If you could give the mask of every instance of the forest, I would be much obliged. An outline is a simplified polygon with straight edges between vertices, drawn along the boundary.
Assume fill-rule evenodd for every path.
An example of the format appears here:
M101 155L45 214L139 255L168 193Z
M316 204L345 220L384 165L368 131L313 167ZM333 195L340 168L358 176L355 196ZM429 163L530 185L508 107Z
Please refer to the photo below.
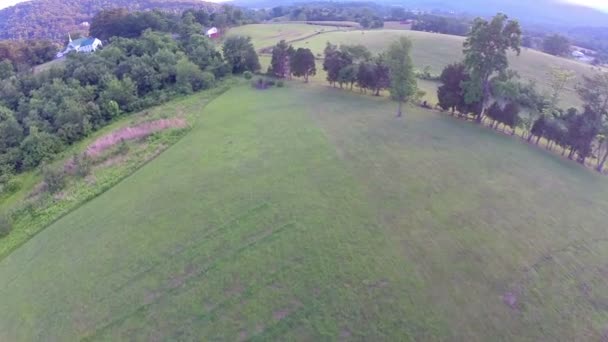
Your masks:
M92 30L111 36L110 43L99 53L87 55L70 53L63 67L54 67L42 72L18 71L10 60L6 59L0 62L0 163L1 185L10 184L11 175L36 167L70 145L111 122L118 117L165 102L174 97L213 87L217 80L232 74L259 70L259 65L256 53L249 39L244 37L229 38L224 40L223 55L206 36L202 35L203 27L196 19L203 16L196 11L186 11L181 17L159 15L156 19L167 24L167 32L153 31L154 26L146 29L137 37L132 37L134 30L142 30L143 26L130 26L138 16L123 16L120 11L101 12L93 19ZM118 26L124 31L116 30Z

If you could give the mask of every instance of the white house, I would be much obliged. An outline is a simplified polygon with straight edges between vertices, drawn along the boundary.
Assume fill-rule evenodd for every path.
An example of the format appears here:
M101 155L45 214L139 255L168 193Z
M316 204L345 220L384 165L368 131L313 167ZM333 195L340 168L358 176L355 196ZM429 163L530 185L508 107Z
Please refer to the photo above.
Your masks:
M59 52L56 57L60 58L66 55L71 52L84 53L90 53L95 51L102 46L102 42L98 38L87 37L81 38L74 40L71 39L71 36L69 36L69 43L63 52Z

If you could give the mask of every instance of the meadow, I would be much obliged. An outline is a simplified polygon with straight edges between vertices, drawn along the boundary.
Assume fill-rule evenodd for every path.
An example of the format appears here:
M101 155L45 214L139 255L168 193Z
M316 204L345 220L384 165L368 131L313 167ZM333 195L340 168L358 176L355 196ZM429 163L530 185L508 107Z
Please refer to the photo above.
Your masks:
M605 178L570 161L531 147L515 138L499 135L482 127L422 109L408 107L404 119L395 119L395 103L322 86L288 82L287 87L261 91L245 86L235 87L202 108L189 109L196 120L188 134L165 152L114 187L47 228L0 262L0 340L375 340L553 340L600 340L606 333L608 286L608 236L604 227L608 214L608 185Z

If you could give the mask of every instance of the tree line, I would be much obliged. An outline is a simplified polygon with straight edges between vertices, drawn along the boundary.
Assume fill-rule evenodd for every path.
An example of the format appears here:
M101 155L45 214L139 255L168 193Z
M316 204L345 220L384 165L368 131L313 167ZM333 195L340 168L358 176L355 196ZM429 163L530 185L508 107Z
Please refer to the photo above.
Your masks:
M489 122L492 128L510 128L513 135L519 127L525 140L538 144L542 138L546 139L548 150L558 146L562 149L562 154L583 164L591 157L598 158L597 171L602 172L608 156L608 76L601 72L591 77L585 77L577 87L577 91L584 105L582 110L575 108L564 109L559 107L560 98L566 84L574 78L573 72L555 68L551 73L551 93L547 95L539 94L533 83L521 83L516 73L508 69L507 51L512 50L519 54L522 38L522 32L517 21L509 20L507 16L500 14L490 20L476 19L464 45L464 61L447 66L443 71L440 78L441 85L437 92L440 107L462 117L472 115L477 123Z
M216 84L217 80L233 73L260 70L258 57L249 37L233 37L226 39L220 52L210 40L201 34L202 26L192 19L192 14L186 14L176 29L179 33L178 38L169 33L146 30L137 38L113 37L105 48L93 54L69 54L64 65L37 73L15 70L10 62L0 62L0 188L9 182L12 174L32 169L52 158L68 146L82 139L121 116L159 104L177 96L212 87Z

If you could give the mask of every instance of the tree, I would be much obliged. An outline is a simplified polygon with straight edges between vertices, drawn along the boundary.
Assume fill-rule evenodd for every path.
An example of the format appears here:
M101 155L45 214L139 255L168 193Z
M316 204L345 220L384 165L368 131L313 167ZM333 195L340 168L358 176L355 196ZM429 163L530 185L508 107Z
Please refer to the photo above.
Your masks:
M295 52L292 46L287 44L285 40L281 40L273 49L270 70L275 77L282 78L291 77L290 61Z
M240 36L231 36L226 39L223 45L223 50L224 58L231 68L233 73L240 74L246 71L256 72L261 68L258 57L250 37Z
M187 59L183 58L178 61L176 68L176 85L181 92L185 94L188 94L194 91L200 90L202 87L202 83L203 73L198 66Z
M518 55L520 51L522 31L517 21L509 20L505 14L497 14L490 22L480 18L475 19L473 26L464 44L463 52L465 56L464 62L471 79L465 83L465 101L469 104L481 102L481 110L477 115L477 121L480 123L491 96L490 78L496 73L504 72L508 67L507 50L514 50Z
M565 37L557 34L553 34L544 38L542 48L543 51L552 55L558 56L562 56L567 55L570 51L570 44L569 40Z
M456 109L456 108L464 104L464 93L463 84L469 80L469 75L467 74L465 65L461 63L457 63L446 66L442 72L440 79L442 85L438 88L437 93L440 107L446 110L451 110L452 115Z
M577 92L585 104L589 111L597 113L600 117L597 122L597 130L605 130L605 128L608 124L608 76L604 72L600 72L591 77L584 76L583 81L577 88ZM597 168L598 172L602 172L605 164L608 159L608 139L604 139L601 143L604 147L605 152L603 156L601 156Z
M390 85L390 71L388 66L386 63L386 58L384 54L380 54L373 59L373 63L374 81L373 88L375 91L375 96L380 96L380 91L389 87Z
M351 85L350 86L351 91L353 89L353 85L357 82L357 75L358 71L356 66L357 65L351 64L340 69L337 81L342 89L343 84Z
M410 54L412 42L406 37L401 37L400 39L393 42L387 50L386 57L391 79L390 88L391 98L398 102L397 118L402 116L402 104L407 101L416 94L417 87L412 60Z
M6 59L1 61L0 62L0 80L6 79L14 75L14 68L13 64L10 60Z
M327 80L331 85L335 85L339 78L341 70L348 66L353 64L353 60L351 56L347 53L338 49L337 45L333 45L328 42L324 51L324 59L323 68L327 73Z
M559 103L561 94L566 86L568 82L575 78L576 74L570 70L557 67L553 67L549 73L549 75L551 80L550 87L552 91L549 100L549 106L546 107L548 112L547 114L553 112L557 107Z
M299 77L304 77L306 84L309 80L309 76L316 75L316 71L315 58L313 54L310 49L304 48L298 48L293 56L291 60L291 71L294 76Z

